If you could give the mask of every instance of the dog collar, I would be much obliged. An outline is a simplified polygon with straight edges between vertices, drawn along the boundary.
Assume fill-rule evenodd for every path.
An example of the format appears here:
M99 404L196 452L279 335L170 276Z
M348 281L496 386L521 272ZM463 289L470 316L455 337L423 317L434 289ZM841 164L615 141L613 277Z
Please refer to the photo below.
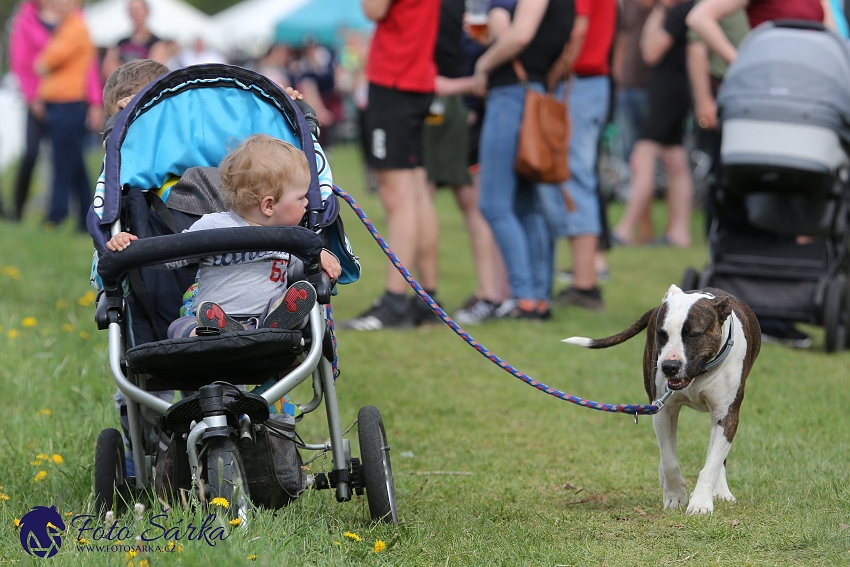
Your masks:
M708 362L700 373L700 374L705 373L713 369L723 362L729 354L734 343L732 338L734 323L733 315L730 314L730 321L728 335L725 343L718 354L713 359Z

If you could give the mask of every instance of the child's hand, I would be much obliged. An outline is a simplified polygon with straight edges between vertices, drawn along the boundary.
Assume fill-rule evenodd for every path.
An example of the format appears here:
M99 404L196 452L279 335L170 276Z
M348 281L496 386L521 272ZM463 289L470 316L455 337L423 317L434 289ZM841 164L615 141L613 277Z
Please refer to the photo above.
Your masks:
M341 273L341 266L337 257L327 250L322 250L320 257L320 263L322 268L325 272L332 280L337 281Z
M303 100L304 96L297 90L292 87L287 87L283 90L294 100Z
M138 237L126 232L120 232L109 240L106 244L107 248L112 251L121 251L127 248L131 242L138 239Z
M135 95L132 95L125 97L117 101L116 106L117 108L116 113L118 110L122 110L131 102Z

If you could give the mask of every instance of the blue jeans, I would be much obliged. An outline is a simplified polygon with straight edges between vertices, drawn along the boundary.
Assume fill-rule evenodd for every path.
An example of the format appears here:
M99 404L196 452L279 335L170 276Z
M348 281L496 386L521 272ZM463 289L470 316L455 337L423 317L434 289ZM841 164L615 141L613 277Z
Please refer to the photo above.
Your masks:
M87 103L83 102L47 104L48 127L53 149L53 189L47 221L58 224L67 217L69 196L73 196L78 205L79 230L86 230L86 217L92 198L83 156L84 145L87 135L86 125Z
M649 112L649 105L648 90L643 87L635 87L622 90L616 97L615 120L619 128L623 149L623 158L628 161L634 145L640 135Z
M575 211L567 211L560 184L538 184L538 193L547 225L553 238L601 234L601 221L598 191L597 161L599 141L607 120L610 83L607 76L574 78L569 97L569 108L572 131L568 156L570 175L567 185L570 195L575 204Z
M533 183L520 179L514 168L525 97L525 88L518 84L490 89L480 139L480 187L479 208L491 227L506 264L512 296L522 299L548 300L551 294L553 265L552 244ZM532 84L533 89L542 91L542 84Z

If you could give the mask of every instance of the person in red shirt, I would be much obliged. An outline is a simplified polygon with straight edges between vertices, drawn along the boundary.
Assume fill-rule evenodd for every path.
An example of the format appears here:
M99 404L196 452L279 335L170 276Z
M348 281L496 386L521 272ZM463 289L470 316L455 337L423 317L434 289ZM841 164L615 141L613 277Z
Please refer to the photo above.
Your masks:
M361 0L366 17L377 23L366 66L369 90L365 121L369 152L368 162L376 172L379 194L387 216L387 240L402 263L417 274L419 283L434 298L437 281L438 224L423 165L423 125L432 101L437 70L434 55L440 16L440 0ZM408 327L426 320L431 313L427 305L414 296L411 303L406 295L408 284L391 263L387 265L386 290L373 306L358 317L343 323L343 327L358 330Z
M835 26L829 0L702 0L691 11L686 20L688 26L702 37L709 49L715 52L730 65L737 55L737 50L725 36L719 22L739 9L745 9L751 29L766 21L785 19L795 19L822 22L833 30Z

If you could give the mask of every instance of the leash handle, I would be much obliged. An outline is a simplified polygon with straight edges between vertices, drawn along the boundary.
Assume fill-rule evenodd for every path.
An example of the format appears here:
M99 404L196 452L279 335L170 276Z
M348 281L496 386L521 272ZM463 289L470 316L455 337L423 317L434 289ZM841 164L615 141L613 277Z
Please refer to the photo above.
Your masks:
M528 376L494 354L474 339L451 318L423 289L399 260L358 204L347 192L334 185L333 192L346 201L396 268L419 297L460 337L483 356L521 381L549 395L580 406L604 412L634 414L636 419L638 415L651 415L659 412L663 407L663 402L674 392L668 391L657 403L662 405L620 404L606 404L574 396L551 387Z

